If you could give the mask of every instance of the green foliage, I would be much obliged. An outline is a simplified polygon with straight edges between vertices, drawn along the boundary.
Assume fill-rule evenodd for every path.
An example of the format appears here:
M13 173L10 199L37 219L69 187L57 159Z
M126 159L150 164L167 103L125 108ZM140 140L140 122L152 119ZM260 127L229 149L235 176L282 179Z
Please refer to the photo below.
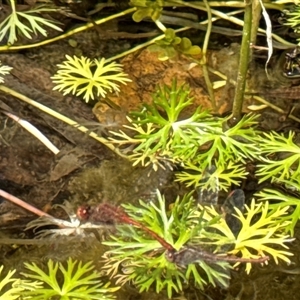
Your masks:
M111 300L116 298L111 294L120 288L115 288L109 287L110 283L104 284L99 280L100 276L97 272L95 272L91 262L85 263L74 261L70 258L67 262L67 266L66 269L62 263L54 263L50 259L48 263L48 273L45 272L34 263L25 263L26 268L32 272L23 274L23 275L30 280L22 280L13 276L17 270L11 270L4 277L2 274L3 266L0 266L0 300L28 299L41 300L54 299L75 300L84 299L94 299Z
M288 256L292 256L293 254L287 251L277 249L276 244L282 246L280 247L288 248L285 243L292 241L289 236L283 233L285 228L289 222L284 222L280 219L286 214L288 207L279 207L273 210L269 208L269 204L268 202L257 204L252 200L250 207L246 206L246 211L245 216L240 210L236 209L237 218L241 221L242 227L235 241L235 246L233 250L228 252L229 254L240 255L244 258L256 258L263 256L270 255L278 265L278 259L280 259L290 263ZM210 227L214 227L228 236L230 232L226 233L227 228L219 224L215 224ZM248 274L252 267L250 263L247 263L246 270ZM253 250L258 254L257 256L253 255Z
M237 184L246 176L245 163L247 159L259 158L259 149L257 139L259 133L254 127L257 123L258 116L253 114L245 115L239 123L232 127L227 126L228 118L213 117L208 111L202 111L199 106L190 117L183 119L182 114L193 102L193 98L189 96L190 90L185 84L178 87L174 80L171 87L166 86L159 88L153 96L152 104L145 104L141 112L133 112L128 120L132 125L125 125L126 131L112 132L114 136L110 140L123 147L127 145L136 145L129 157L136 164L148 165L152 163L155 170L165 162L178 163L186 169L178 175L177 179L189 185L210 187L214 177L209 178L206 183L200 181L206 168L212 165L217 166L215 174L221 177L221 188L227 190L231 184ZM133 137L129 135L128 130L132 132Z
M185 170L176 174L176 180L185 183L187 187L192 186L198 188L215 191L219 190L229 190L232 185L239 185L242 179L245 179L248 173L245 169L245 166L239 163L235 163L232 161L228 161L227 164L218 164L216 169L212 172L207 180L203 180L204 176L205 178L206 170L201 165L189 162L187 162L185 166ZM214 185L217 180L218 186Z
M159 52L158 58L162 61L163 61L176 57L178 53L182 53L186 55L197 55L201 53L201 50L199 46L193 45L189 39L185 37L181 38L177 36L174 30L170 28L169 28L164 31L165 35L164 39L156 41L153 45L149 46L148 49L153 52Z
M289 232L293 236L295 227L297 223L300 218L300 201L299 197L294 196L273 189L266 188L258 193L257 192L258 199L264 201L273 201L269 206L271 210L285 209L290 211L283 215L278 218L280 222L285 224L284 231ZM295 181L289 181L291 180L282 182L284 183L295 192L300 193L300 186L299 182Z
M55 12L57 9L50 8L44 5L41 5L29 10L25 11L16 11L16 5L15 0L9 0L11 7L11 13L4 19L0 25L0 42L8 35L8 44L14 44L18 39L18 33L29 39L32 39L32 34L36 35L39 33L43 35L43 36L47 36L47 32L43 27L49 27L58 31L62 31L63 30L54 24L58 24L58 22L38 16L43 13Z
M82 95L86 102L94 98L94 93L96 89L96 96L100 95L105 98L107 91L112 92L119 92L119 83L125 84L131 81L126 74L122 72L122 66L114 62L108 64L104 57L100 60L94 59L92 62L89 58L83 57L79 58L75 56L73 58L67 55L66 56L66 61L58 65L59 69L56 74L52 78L53 82L58 85L54 86L54 90L64 91L64 95L69 93L76 94L76 96Z
M225 245L233 245L234 249L227 253L239 254L244 258L256 258L267 253L274 257L277 263L278 258L289 261L287 257L291 253L266 246L270 244L276 244L287 247L283 244L289 241L288 237L280 234L282 226L275 223L273 219L285 211L280 210L275 214L265 214L269 211L267 205L262 208L262 203L258 207L253 204L248 209L245 217L237 210L238 217L242 222L243 226L237 238L233 234L225 221L213 207L207 208L197 205L191 195L185 195L183 199L177 198L170 212L166 210L164 197L157 193L158 205L141 201L139 208L129 205L124 205L126 211L132 218L153 231L178 250L187 245L200 248L207 247L216 253L221 252L227 252L221 248ZM109 236L111 240L104 243L113 248L105 254L106 264L104 268L110 276L117 279L117 283L123 284L131 280L141 291L148 290L153 284L157 292L167 290L168 296L172 297L173 292L180 292L183 287L183 283L188 280L193 281L198 287L203 288L208 282L214 285L219 284L224 286L228 284L228 272L231 267L226 261L215 261L212 265L204 260L198 260L184 267L177 266L166 259L165 250L159 242L138 228L131 226L117 226L118 234ZM253 217L260 209L264 212L259 220L254 220ZM247 273L252 268L249 262L246 268Z
M2 273L4 267L0 265L0 300L11 300L18 299L20 294L23 290L23 289L17 286L19 279L18 279L12 276L15 274L16 270L11 270L4 276Z
M263 133L263 140L264 142L260 144L261 157L262 163L258 164L257 176L260 177L260 182L271 179L271 181L296 180L299 178L300 172L300 147L293 142L294 136L294 132L290 132L286 138L284 135L273 132L268 133Z
M195 265L191 264L186 269L178 267L166 259L164 251L158 241L149 236L145 236L144 232L131 226L118 227L118 235L114 236L110 236L112 240L104 243L114 248L106 253L106 265L107 273L117 279L117 283L123 284L131 280L141 291L148 290L152 284L155 286L156 293L166 289L169 297L171 297L174 291L178 292L182 290L182 285L188 278L192 280L199 286L203 288L208 281L212 284L220 283L224 286L227 286L228 276L226 272L230 267L228 263L224 262L215 263L220 266L221 271L217 272L211 267L204 262ZM202 229L202 224L199 220L199 216L196 214L197 208L193 199L190 195L186 195L183 199L177 199L170 215L165 208L165 200L158 192L158 207L153 203L147 204L141 201L139 208L129 205L125 205L126 211L131 217L140 222L156 233L170 243L177 249L179 249L196 235ZM201 274L205 271L207 278ZM122 273L118 272L122 265ZM136 214L137 210L139 213L138 217Z
M258 175L263 175L260 181L270 179L278 184L284 185L286 192L276 190L276 188L266 188L256 194L260 201L270 201L269 210L273 213L281 210L286 213L278 214L277 218L274 222L283 226L281 231L289 232L293 236L295 227L300 217L300 205L299 196L300 192L299 177L299 148L293 141L294 133L290 132L287 138L274 132L268 135L267 143L263 151L278 158L272 160L264 158L263 160L264 164L259 165Z
M3 65L1 64L1 60L0 63L0 84L3 83L4 83L4 77L2 77L6 75L9 74L12 69L13 68L5 65Z
M36 280L40 285L38 289L24 291L22 295L31 299L41 300L52 299L52 297L61 297L59 299L77 299L112 299L116 298L110 294L119 288L110 288L108 284L104 284L99 280L100 276L97 272L95 272L91 262L85 263L74 261L70 258L67 262L67 266L66 269L62 263L55 263L51 260L48 261L48 273L45 272L34 263L25 263L26 268L32 272L23 274L25 277L30 279L31 281ZM62 282L60 283L59 278L62 274Z
M136 7L137 9L135 13L134 13L132 17L135 22L139 22L143 20L144 18L149 17L154 21L156 21L160 16L164 4L164 0L152 0L154 1L148 0L130 0L130 5Z
M296 31L294 32L299 32L300 18L300 6L298 5L294 5L292 9L289 11L286 10L285 13L286 19L287 19L285 23L283 24L286 26L291 27Z

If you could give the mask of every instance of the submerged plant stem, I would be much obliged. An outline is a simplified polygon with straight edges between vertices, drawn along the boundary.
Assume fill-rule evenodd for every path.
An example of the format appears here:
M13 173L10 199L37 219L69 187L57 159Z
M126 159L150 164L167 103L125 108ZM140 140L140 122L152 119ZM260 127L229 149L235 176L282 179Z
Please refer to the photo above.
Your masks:
M236 91L234 99L232 112L232 116L234 123L238 122L241 118L244 95L245 90L247 73L248 69L250 49L250 39L252 24L252 7L251 0L246 0L246 4L244 18L244 23L242 43L241 45L240 54L239 68L238 72L237 79Z
M95 24L98 25L105 23L112 20L134 12L136 11L136 7L133 7L116 14L114 14L105 18L102 18L93 22L88 23L71 30L61 35L48 39L42 41L37 43L33 43L25 45L15 45L17 46L6 45L0 46L0 51L11 51L15 50L33 48L52 43L59 40L64 39L75 34L86 30L95 26Z
M52 216L36 208L20 199L2 190L0 190L0 196L17 205L41 217L43 216L46 217L53 218Z
M207 26L207 30L205 35L205 39L203 45L203 55L201 61L203 73L205 80L210 99L212 106L212 110L217 113L217 109L214 94L213 87L211 81L209 77L209 73L207 67L207 62L206 58L208 45L210 37L212 26L212 15L210 7L207 0L204 0L205 5L207 10L208 21Z
M75 121L57 112L46 106L27 97L22 94L19 93L14 90L7 87L3 85L0 85L0 91L2 91L27 103L37 108L51 116L68 124L75 127L80 131L85 133L99 142L103 144L111 150L121 157L128 159L127 156L121 153L118 148L114 147L114 146L111 142L104 138L98 135L94 132L90 132L90 131L87 127L82 126Z
M253 0L252 7L252 17L253 15L252 22L252 27L251 32L250 43L254 45L256 44L257 34L258 32L261 15L262 10L261 5L258 0Z

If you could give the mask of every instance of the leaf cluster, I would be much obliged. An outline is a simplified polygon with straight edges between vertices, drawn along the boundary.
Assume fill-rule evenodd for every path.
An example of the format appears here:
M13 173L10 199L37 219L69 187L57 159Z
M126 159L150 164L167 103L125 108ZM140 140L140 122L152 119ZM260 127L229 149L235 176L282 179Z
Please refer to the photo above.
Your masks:
M3 266L4 265L0 266L0 299L3 300L13 300L19 298L20 293L24 290L23 289L17 286L19 279L12 276L15 274L16 270L10 270L4 277L2 272L4 268Z
M129 226L120 226L118 229L118 234L114 236L109 236L111 240L103 243L113 248L105 254L106 263L104 267L108 275L117 279L117 284L124 284L131 280L141 291L148 290L153 284L157 293L166 289L169 297L171 297L174 291L179 292L182 290L184 282L189 279L194 281L196 285L202 288L209 282L214 285L218 283L227 286L229 277L226 270L230 269L230 265L225 262L218 262L216 263L220 268L219 272L204 262L189 265L187 268L180 268L166 259L165 252L159 242L139 229ZM166 211L164 198L158 191L158 207L153 202L148 205L141 200L139 208L129 205L124 205L128 214L137 221L143 224L163 238L177 249L179 249L195 236L204 227L205 219L199 221L199 217L196 213L197 207L191 195L187 195L182 199L177 199L171 212Z
M275 132L263 133L256 129L258 115L250 114L244 115L240 122L231 127L227 125L229 119L214 116L198 107L188 118L186 111L193 104L193 99L189 94L189 88L185 85L178 85L174 80L171 86L159 87L153 97L152 104L144 104L142 111L132 112L129 119L130 125L125 125L126 131L112 132L111 141L121 148L125 147L129 158L136 164L148 165L152 164L154 168L176 165L180 165L181 171L176 174L176 180L193 187L197 190L204 189L216 192L220 190L229 190L233 185L238 186L248 173L246 168L248 162L253 162L256 166L256 175L260 182L270 181L281 184L297 182L300 175L300 148L293 132L284 135ZM291 233L299 217L298 200L287 195L283 197L281 202L276 204L277 209L285 207L289 207L290 214L281 212L277 217ZM273 210L274 204L271 200L273 194L275 202L279 200L277 194L268 192L260 200L269 200ZM212 170L207 177L207 170Z
M299 145L295 143L295 132L289 132L287 136L274 132L264 133L262 135L264 142L260 144L261 162L258 166L257 176L259 177L260 182L262 182L271 179L271 181L282 181L286 180L297 181L299 177L300 173L300 149Z
M178 180L197 187L201 184L200 181L206 168L212 165L216 166L215 176L220 176L221 188L227 190L231 184L238 184L247 174L244 163L249 159L259 158L259 150L257 138L258 132L254 127L256 125L258 116L253 114L245 115L239 123L232 127L227 126L228 119L212 116L209 112L198 107L192 115L187 118L183 117L188 107L192 105L194 99L189 96L191 90L185 85L177 86L175 79L171 87L165 86L159 88L153 96L152 104L145 104L140 112L132 112L129 119L130 125L124 125L127 131L111 132L115 136L110 139L119 146L130 145L136 146L128 156L137 164L147 165L152 164L155 169L163 165L165 161L179 164L186 169L177 176ZM210 179L205 183L206 187L211 185ZM127 132L132 131L132 136Z
M55 263L51 260L48 261L48 272L44 271L34 263L25 263L25 267L31 272L22 274L27 278L26 280L13 277L15 270L11 271L3 278L1 276L0 285L0 299L6 300L19 299L22 295L22 299L43 299L43 300L56 298L57 299L77 299L115 299L115 297L111 294L119 288L115 288L109 287L109 283L104 284L99 280L100 276L97 272L95 272L91 262L85 263L74 261L70 258L67 262L67 266L64 267L63 263ZM6 292L2 293L3 286L13 284ZM3 269L3 265L0 268L0 276Z
M284 228L288 225L289 221L283 222L280 217L285 216L288 208L286 207L274 209L270 209L268 201L262 203L256 204L254 200L252 200L251 205L246 207L246 212L244 215L239 209L235 208L236 212L236 218L241 221L242 227L234 242L234 249L228 252L229 254L239 255L244 258L254 258L263 257L267 255L271 256L278 265L278 258L290 264L290 260L288 256L294 255L288 251L276 249L274 245L279 245L284 248L288 248L285 244L293 240L290 236L284 233ZM230 228L221 223L210 225L226 236L230 236L231 232ZM246 270L248 274L252 267L251 263L247 263Z
M183 37L183 38L176 36L175 30L169 28L164 31L165 37L162 39L157 41L152 45L147 48L151 51L159 53L158 58L159 60L164 61L176 57L179 52L186 55L197 55L201 53L200 47L196 45L192 45L192 43L189 38Z
M300 218L300 203L299 199L300 189L300 185L298 181L294 181L288 180L290 181L283 181L287 188L285 193L281 190L267 188L257 193L256 197L257 196L259 200L273 202L268 206L273 210L285 209L289 212L282 216L280 216L279 221L285 224L284 231L289 232L293 236L295 227L297 223ZM290 195L292 191L293 195Z
M91 60L83 56L79 58L75 56L73 57L66 55L66 60L62 64L58 64L59 71L51 78L56 85L53 90L63 91L65 95L71 93L77 96L82 95L87 103L90 99L94 100L94 92L97 96L101 95L104 99L108 91L111 92L119 92L119 83L125 84L131 81L126 74L122 72L122 66L114 62L108 63L105 58Z
M260 163L257 164L257 168L256 175L260 182L270 181L278 186L280 185L286 188L286 192L285 193L281 190L266 188L257 194L259 200L264 201L269 201L270 203L269 208L275 211L283 209L286 210L286 214L279 214L278 219L278 223L285 224L284 229L286 232L290 232L293 236L295 226L299 219L300 213L300 204L299 200L300 190L299 182L300 168L300 149L294 132L290 132L284 135L276 132L272 132L268 133L262 133L263 143L260 144Z
M134 13L132 17L135 22L139 22L143 20L145 18L149 17L154 21L155 21L159 18L162 11L163 10L164 0L130 0L130 5L137 8L136 12Z
M12 67L4 65L3 66L0 60L0 84L3 83L4 83L4 77L2 77L6 75L9 74L12 69Z
M126 211L134 220L139 222L153 231L178 250L185 246L202 247L209 247L211 251L235 254L239 254L244 258L257 258L269 253L277 262L278 258L289 261L287 257L291 253L266 246L270 244L277 244L286 248L285 243L289 241L288 237L279 233L283 225L274 224L274 219L281 214L285 214L285 210L278 210L276 214L270 213L267 205L262 209L264 213L257 222L253 217L261 208L262 204L258 206L252 205L247 209L247 214L244 218L241 212L237 210L237 216L241 221L243 226L239 234L236 238L223 218L213 207L207 208L197 205L191 195L185 195L182 199L178 198L172 207L171 211L167 211L165 205L165 199L157 192L158 206L152 202L147 204L141 201L138 208L131 205L124 205ZM170 298L174 291L179 292L183 289L183 283L187 280L193 281L198 287L203 288L208 282L214 285L219 284L223 286L228 285L230 265L224 261L214 261L212 265L204 259L195 261L185 267L177 266L173 263L168 261L165 255L165 250L157 240L138 228L131 226L117 226L118 231L116 235L110 236L110 240L104 243L113 248L105 254L105 269L108 275L117 279L117 283L122 284L131 281L142 291L147 290L153 285L156 291L166 290ZM233 245L233 251L223 250L224 245ZM248 273L251 268L250 262L245 269Z
M299 3L298 5L294 5L291 10L285 10L285 14L286 20L284 23L285 26L291 27L297 32L299 31L300 19L300 8Z
M15 0L9 0L11 7L11 13L1 22L0 27L0 42L8 35L7 43L11 45L15 43L18 39L18 35L21 35L29 39L32 39L32 34L36 35L39 33L43 35L43 36L47 36L47 32L43 27L49 27L58 31L62 31L62 29L57 26L58 22L50 19L44 18L41 14L45 13L54 12L58 10L44 5L40 5L28 10L24 11L17 11L16 6Z

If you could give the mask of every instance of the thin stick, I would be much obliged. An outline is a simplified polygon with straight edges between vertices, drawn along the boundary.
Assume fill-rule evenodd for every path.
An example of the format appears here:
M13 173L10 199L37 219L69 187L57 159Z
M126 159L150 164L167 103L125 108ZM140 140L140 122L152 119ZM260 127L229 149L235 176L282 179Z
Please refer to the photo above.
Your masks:
M203 0L205 4L207 11L207 18L208 22L207 25L207 29L203 45L203 54L202 58L200 62L202 66L203 73L205 80L207 89L212 106L213 111L216 113L217 111L216 103L214 93L213 87L209 76L207 65L207 57L206 59L208 45L212 28L212 16L210 7L207 0Z
M11 113L3 111L1 112L3 113L15 121L21 126L29 132L34 136L41 142L50 150L55 154L55 155L59 153L60 150L39 130L37 128L27 121L16 116Z
M0 189L0 196L1 196L11 202L12 202L17 205L41 217L48 217L52 219L53 217L50 215L36 208L20 199Z
M59 40L64 39L77 33L81 32L90 28L94 27L94 23L98 25L102 24L111 20L124 16L124 15L132 13L136 11L136 7L135 7L128 9L119 13L109 16L105 18L102 18L93 22L90 22L82 26L76 28L56 37L42 41L41 42L24 45L13 46L9 45L0 46L0 51L8 51L24 49L33 48L52 43Z
M104 138L98 135L94 132L89 132L91 131L87 128L83 126L77 126L78 124L79 123L61 114L42 104L29 98L24 95L19 93L16 91L5 86L0 84L0 90L17 98L27 103L56 118L57 119L62 121L89 135L91 137L103 144L111 150L121 157L129 159L126 155L122 154L120 150L111 143L111 142Z

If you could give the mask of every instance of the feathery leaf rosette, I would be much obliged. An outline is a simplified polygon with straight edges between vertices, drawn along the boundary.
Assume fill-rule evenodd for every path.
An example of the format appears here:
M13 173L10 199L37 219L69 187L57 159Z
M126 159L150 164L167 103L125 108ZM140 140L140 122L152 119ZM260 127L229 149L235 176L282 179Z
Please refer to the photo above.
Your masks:
M0 299L3 300L10 300L19 299L20 295L20 294L23 290L24 289L16 285L20 280L14 277L13 276L16 271L17 270L10 270L4 277L2 274L3 269L3 265L1 265L0 268ZM8 290L8 286L10 286L9 288Z
M215 171L206 179L208 180L203 180L206 172L206 167L201 166L199 161L192 163L193 162L188 162L184 164L184 170L175 174L176 178L176 181L186 183L186 186L193 186L196 188L198 188L215 191L216 189L228 191L233 184L238 186L248 173L243 165L239 163L234 162L230 160L226 161L212 160L212 164L216 167ZM218 186L215 186L216 179L218 179Z
M104 285L99 279L100 275L94 271L94 267L91 262L85 263L73 261L70 257L67 262L67 267L64 267L63 263L55 263L51 260L48 261L48 274L41 269L34 263L25 263L26 268L32 272L22 274L31 280L36 280L42 285L38 288L33 290L24 291L21 295L28 296L32 296L32 299L41 300L53 299L56 296L61 296L61 299L106 299L108 300L116 298L110 294L120 288L115 288L109 287L109 283ZM58 280L61 275L63 275L62 281Z
M11 13L1 22L0 27L0 41L2 41L7 35L8 37L7 43L11 45L18 40L18 34L22 35L30 40L32 37L32 33L36 34L40 33L44 36L47 36L47 32L43 27L49 27L58 31L62 31L63 30L54 24L59 24L59 22L39 16L44 13L54 12L58 10L54 8L50 8L45 5L41 5L26 11L17 11L16 9L15 0L10 0L11 9ZM28 23L28 26L25 24Z
M9 74L12 69L12 67L4 65L3 66L0 60L0 83L4 83L4 78L1 76L4 76L8 74Z
M154 232L178 251L190 246L200 251L210 248L219 259L214 259L212 266L204 257L193 260L183 266L176 265L166 259L165 250L159 242L144 231L134 226L118 226L116 235L110 236L111 240L106 242L112 249L105 254L105 269L107 274L116 279L119 285L131 281L143 291L149 289L153 284L157 292L166 289L170 298L174 290L178 292L182 290L182 282L191 279L202 289L207 282L214 285L218 283L226 287L227 273L231 266L224 260L218 260L225 255L237 255L245 259L258 259L268 255L272 256L277 264L279 259L289 262L290 252L274 248L271 245L277 245L287 248L286 243L291 241L289 236L282 234L286 222L282 223L278 222L280 216L286 214L286 209L270 210L267 204L256 204L252 202L245 216L236 208L236 217L242 222L242 227L237 237L233 233L223 217L212 207L204 207L196 204L190 193L181 199L177 198L170 212L166 211L164 198L158 193L158 204L140 202L140 208L125 204L126 212L131 218ZM251 271L251 263L246 263L246 273ZM233 250L225 250L227 245L234 246Z
M252 200L250 207L246 206L246 211L245 216L241 211L236 208L236 217L242 222L242 227L237 237L235 238L227 224L217 223L210 226L223 233L223 235L229 238L234 238L234 249L228 252L230 254L239 255L243 258L256 258L268 255L272 256L277 265L279 258L290 264L290 259L287 257L293 255L291 252L277 249L272 246L275 245L279 245L287 249L286 243L290 243L293 239L284 233L284 229L288 224L288 222L282 222L279 218L287 214L288 207L279 208L275 210L270 210L268 202L256 204L254 200ZM249 273L252 267L251 263L246 263L246 272ZM254 252L258 254L253 254Z
M84 94L83 98L87 103L90 99L94 100L94 93L96 90L96 95L105 98L107 91L112 92L119 92L119 83L125 84L131 81L123 71L122 73L122 65L115 62L108 63L104 57L100 60L95 59L93 60L82 56L79 58L75 56L71 57L66 55L67 60L60 64L58 64L59 69L55 75L51 78L56 85L53 90L63 91L64 95L71 93L77 96Z
M190 88L184 84L178 85L174 79L171 86L158 87L152 98L152 104L143 104L143 108L139 111L130 112L129 125L124 125L127 131L109 132L114 136L109 139L120 147L121 152L126 145L125 151L128 157L135 165L139 163L145 166L152 164L155 170L165 164L177 163L186 168L185 172L179 175L178 179L188 185L197 185L202 178L202 174L206 168L212 164L217 165L217 171L222 178L222 184L221 189L227 190L233 184L238 184L247 174L245 163L250 159L259 159L260 152L257 137L259 133L256 128L258 115L250 114L243 116L239 123L230 128L228 124L229 118L222 118L214 116L207 110L203 110L199 107L188 117L182 118L187 115L187 108L195 102L190 95Z
M281 222L287 221L287 225L285 227L285 232L290 232L291 236L295 235L294 234L294 229L300 218L300 203L299 198L289 194L285 194L281 191L266 188L255 195L262 201L266 201L267 200L273 202L269 206L269 208L275 210L279 209L283 209L283 207L287 207L289 209L289 213L284 215L280 217ZM297 191L299 195L300 190L300 186L299 182L294 181L290 180L280 181L280 183L285 183L287 188L293 189L293 191ZM290 210L291 206L294 209Z
M295 32L299 32L300 18L300 8L299 4L297 3L298 5L293 5L289 10L285 10L284 15L285 13L286 20L284 24L284 25L289 27L293 27L293 28ZM297 39L298 41L300 40L298 39Z
M113 248L104 254L105 264L103 268L110 277L117 279L116 284L124 284L130 281L142 291L147 290L153 285L157 293L163 290L167 291L168 297L172 297L173 291L178 292L182 291L184 282L191 280L202 290L207 283L214 285L218 284L225 287L229 284L229 271L231 267L229 263L225 261L216 261L211 265L203 260L198 260L183 267L180 267L166 259L165 250L158 241L142 230L133 226L122 225L117 227L117 235L110 235L110 240L103 243ZM185 195L181 200L178 196L173 206L171 212L166 211L165 198L157 191L158 205L141 201L139 209L132 205L124 205L127 214L133 219L153 231L176 249L180 249L203 230L207 223L206 219L209 218L211 224L218 221L221 216L213 217L207 215L200 206L197 206L191 194ZM197 213L198 209L202 209L202 213Z
M214 118L207 110L201 111L199 107L189 118L182 120L180 114L189 106L193 105L193 98L189 96L190 90L188 86L184 84L178 86L176 80L173 80L172 85L168 86L158 87L157 91L152 95L153 99L151 104L144 104L142 111L136 111L131 113L131 118L129 118L130 126L124 125L124 127L132 131L134 137L132 138L122 131L116 132L111 132L116 138L111 138L112 142L119 145L130 144L135 144L133 151L134 156L130 157L135 161L141 162L145 164L153 163L154 168L158 168L155 162L166 159L179 162L194 156L198 153L199 143L199 132L196 131L200 128L204 131L207 132L221 126L219 121Z
M300 149L299 145L294 142L295 137L295 133L290 131L287 137L276 132L264 133L263 138L264 143L260 143L261 162L258 166L258 170L255 174L259 177L259 181L262 182L270 179L273 181L278 181L289 180L298 181L300 173ZM262 137L259 137L260 141ZM268 157L274 157L272 159Z

